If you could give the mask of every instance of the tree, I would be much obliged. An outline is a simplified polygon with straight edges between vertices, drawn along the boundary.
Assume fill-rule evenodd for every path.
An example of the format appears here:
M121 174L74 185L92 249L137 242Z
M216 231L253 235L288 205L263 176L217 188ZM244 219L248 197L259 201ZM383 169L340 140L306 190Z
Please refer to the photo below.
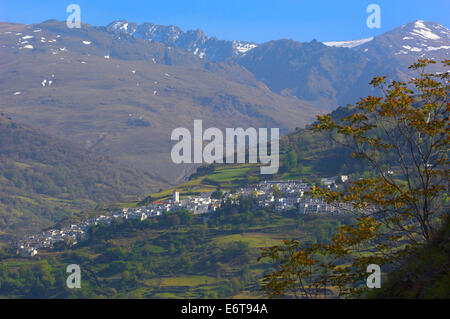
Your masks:
M218 189L211 194L211 198L216 199L221 199L225 196L224 195L220 189Z
M277 199L282 197L283 196L283 192L282 191L277 185L273 185L272 187L271 185L270 191L273 195Z
M291 170L296 168L297 166L298 161L297 154L295 151L296 150L292 150L287 153L286 162L286 171L291 171Z
M351 212L357 214L357 224L340 226L329 244L304 245L297 241L288 241L283 245L264 250L262 256L271 258L277 265L277 271L265 276L263 287L271 296L289 295L289 289L298 289L290 277L296 275L296 282L305 281L300 287L303 297L314 297L304 287L309 286L326 288L326 284L335 288L339 297L357 296L365 291L364 279L367 265L372 264L398 266L398 262L421 246L431 241L448 213L448 188L449 172L448 151L450 139L448 135L450 106L447 95L449 89L448 80L449 73L425 73L426 67L436 62L424 59L410 66L420 74L407 83L395 81L387 82L385 77L375 77L370 84L384 92L382 97L369 96L358 102L354 112L339 119L334 119L329 115L320 115L312 128L313 132L328 133L335 142L353 150L352 156L365 162L370 171L360 179L351 181L345 190L335 190L314 188L310 195L323 197L329 204L345 203L351 205ZM310 260L297 259L299 252L306 256L322 256L313 260L316 269L311 273L304 269ZM450 66L450 59L442 62L446 67Z
M138 205L143 206L149 205L151 203L155 200L155 198L154 200L151 196L147 196L147 197L143 199L143 200L138 203Z

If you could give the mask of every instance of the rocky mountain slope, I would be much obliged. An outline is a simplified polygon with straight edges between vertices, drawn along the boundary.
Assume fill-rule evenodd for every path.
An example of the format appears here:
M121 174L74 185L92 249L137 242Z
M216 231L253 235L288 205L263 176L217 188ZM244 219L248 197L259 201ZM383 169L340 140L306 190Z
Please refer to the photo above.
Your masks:
M250 71L273 91L286 96L293 96L310 102L320 109L327 110L333 110L339 105L356 102L361 97L375 92L369 88L368 84L373 77L380 74L385 74L396 77L396 68L386 67L381 63L372 61L359 52L346 48L329 47L315 40L308 43L302 43L291 40L278 40L265 43L252 50L245 56L239 59L239 63Z
M193 30L189 30L185 32L178 27L173 25L167 26L150 23L146 23L140 24L129 22L125 20L112 21L107 27L108 31L118 34L124 34L131 35L137 38L148 40L152 42L160 42L164 44L181 48L199 57L214 61L222 61L226 59L239 57L245 55L246 52L256 47L255 43L244 42L240 41L232 41L220 40L215 37L208 37L201 29Z

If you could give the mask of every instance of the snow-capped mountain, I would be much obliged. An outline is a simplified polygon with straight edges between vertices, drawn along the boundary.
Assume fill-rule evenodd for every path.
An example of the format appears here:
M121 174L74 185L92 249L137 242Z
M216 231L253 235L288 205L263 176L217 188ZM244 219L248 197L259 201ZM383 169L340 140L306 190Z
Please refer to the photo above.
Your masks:
M425 22L421 20L417 20L394 29L378 36L348 41L337 41L323 42L327 47L348 48L359 51L371 59L383 60L387 57L404 67L410 65L412 61L418 58L432 58L438 60L448 59L450 51L450 30L436 22ZM167 46L174 46L187 51L203 59L214 61L221 61L232 58L241 58L259 45L249 42L221 40L214 37L208 37L201 29L184 31L177 26L169 25L159 25L152 23L139 24L122 20L111 22L107 27L107 30L116 34L127 35L142 39L159 42Z
M114 33L131 35L137 38L164 43L165 45L174 46L184 49L203 59L204 58L213 61L222 61L229 58L233 58L243 56L250 50L256 47L256 44L247 42L237 41L228 41L206 36L203 31L199 29L195 30L189 30L185 32L176 26L170 25L168 26L149 23L138 24L129 22L125 20L113 21L107 26L107 30Z
M406 73L408 73L406 68L419 58L427 58L441 61L449 58L450 54L450 30L440 24L433 22L426 22L422 20L417 20L375 37L349 41L342 41L322 42L327 46L333 47L350 48L359 52L365 55L370 59L380 61L397 67ZM437 71L437 67L430 68Z
M397 63L401 66L405 67L418 58L429 58L438 61L450 58L450 30L440 24L433 22L425 22L422 20L417 20L394 29L376 37L371 41L354 48L365 54L370 58L385 59L388 57L393 62Z

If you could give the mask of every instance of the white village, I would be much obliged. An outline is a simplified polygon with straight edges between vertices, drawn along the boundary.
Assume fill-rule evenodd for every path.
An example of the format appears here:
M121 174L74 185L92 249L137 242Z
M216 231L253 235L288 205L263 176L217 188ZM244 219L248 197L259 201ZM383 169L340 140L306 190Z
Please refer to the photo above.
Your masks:
M31 257L37 255L41 249L52 249L56 243L63 242L71 246L87 239L89 228L98 224L109 225L116 219L137 219L141 221L151 218L156 218L167 212L175 212L182 209L186 210L195 215L204 214L209 214L220 208L223 201L229 200L234 204L238 204L239 198L244 197L254 196L257 204L255 208L268 208L276 212L295 211L299 214L322 215L338 215L352 210L352 206L348 204L328 204L323 199L310 197L306 193L311 187L301 180L273 181L265 181L239 189L235 192L224 192L222 199L212 198L213 192L202 193L197 196L187 196L181 199L178 191L174 191L171 199L154 201L147 205L134 208L126 208L93 218L58 229L51 229L38 234L30 235L14 244L18 254ZM341 176L322 178L321 184L331 189L339 187L339 184L347 182L348 176ZM274 192L276 188L278 195Z

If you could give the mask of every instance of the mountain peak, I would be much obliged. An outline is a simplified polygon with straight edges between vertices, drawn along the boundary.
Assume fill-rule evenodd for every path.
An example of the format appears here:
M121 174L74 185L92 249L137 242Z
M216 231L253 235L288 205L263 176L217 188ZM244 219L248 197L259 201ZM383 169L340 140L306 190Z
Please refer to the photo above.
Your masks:
M450 30L438 23L432 22L426 22L423 20L415 20L376 37L376 43L382 43L392 50L395 55L413 55L417 58L422 58L426 57L431 58L441 58L446 56L448 57L450 46Z
M107 25L107 30L110 31L121 33L130 34L134 33L138 25L137 23L131 23L124 19L120 20L117 20L112 22Z
M450 31L445 27L438 23L432 22L426 22L423 20L416 20L406 24L400 27L401 32L409 33L410 36L418 37L425 40L438 40L443 38L448 40L450 36ZM391 31L395 31L398 29L394 29Z
M424 41L439 41L450 42L450 30L438 23L434 22L427 22L423 20L416 20L411 22L410 22L376 37L372 37L355 40L343 41L336 41L324 42L322 43L328 46L351 48L367 47L367 44L376 38L383 37L387 35L393 35L400 40L404 41L407 40L414 40L416 42L421 42L420 45L424 47L426 46ZM445 43L444 43L442 44L445 48Z
M388 55L393 58L391 62L393 65L400 66L405 68L419 59L432 59L436 61L440 61L448 59L450 55L450 30L438 23L434 22L427 22L423 20L416 20L400 26L394 29L377 36L373 40L354 48L363 53L370 59L384 60ZM431 69L431 71L442 71L438 65Z

